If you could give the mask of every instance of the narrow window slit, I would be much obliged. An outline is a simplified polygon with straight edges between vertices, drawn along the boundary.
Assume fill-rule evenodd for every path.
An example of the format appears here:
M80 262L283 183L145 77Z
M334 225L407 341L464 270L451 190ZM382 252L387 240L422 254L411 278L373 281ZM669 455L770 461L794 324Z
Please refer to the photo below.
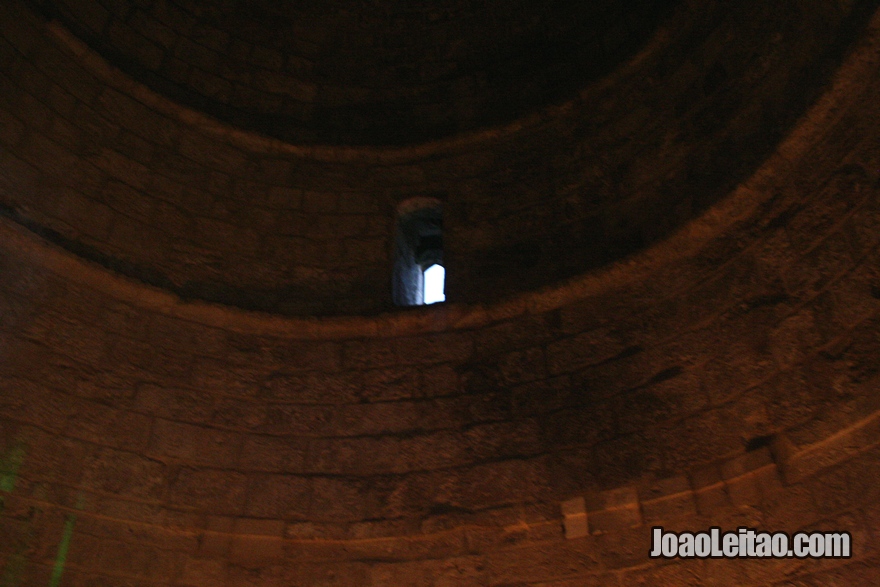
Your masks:
M438 199L421 197L407 200L398 207L397 233L395 240L395 255L392 298L395 305L402 306L411 306L429 304L445 301L445 269L443 261L442 205Z
M424 270L424 304L430 304L445 301L445 294L444 290L445 280L445 270L443 266L439 264L435 264Z

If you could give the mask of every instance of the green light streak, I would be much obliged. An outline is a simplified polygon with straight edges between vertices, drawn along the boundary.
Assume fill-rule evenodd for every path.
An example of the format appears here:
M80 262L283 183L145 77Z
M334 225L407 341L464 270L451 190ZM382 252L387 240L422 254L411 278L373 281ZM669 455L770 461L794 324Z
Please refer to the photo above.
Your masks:
M68 552L76 520L76 514L69 514L65 522L63 533L50 582L50 587L59 587L66 562Z
M17 551L8 558L0 582L0 587L16 587L20 582L28 562L24 552L33 537L33 529L29 528L24 537L18 545ZM23 443L19 442L15 447L0 460L0 492L7 493L13 493L20 468L24 459L25 451ZM5 496L0 495L0 515L5 511Z
M61 541L50 581L50 587L59 587L65 566L72 536L77 517L76 513L70 513L67 517L65 522ZM81 493L77 498L76 508L82 510L84 506L84 498Z

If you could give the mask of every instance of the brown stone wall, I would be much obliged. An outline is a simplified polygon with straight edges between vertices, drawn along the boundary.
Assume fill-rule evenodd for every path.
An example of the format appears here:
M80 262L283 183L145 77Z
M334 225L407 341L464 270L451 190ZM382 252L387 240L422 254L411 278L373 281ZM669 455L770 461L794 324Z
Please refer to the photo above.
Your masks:
M2 390L4 447L9 456L20 446L21 462L3 514L6 569L20 556L26 585L48 578L65 520L76 519L66 577L70 585L128 580L133 584L218 584L460 585L701 584L771 585L792 575L819 584L833 580L868 586L876 559L876 396L878 368L878 150L871 140L877 88L845 85L878 67L867 52L762 172L707 216L631 265L486 312L453 306L433 327L419 315L373 319L328 319L309 329L308 321L265 319L229 310L210 312L112 276L4 221ZM648 527L656 523L693 529L744 524L770 529L850 529L857 545L855 559L833 563L681 563L657 567L647 559ZM592 535L569 541L563 539L559 503L585 494ZM864 125L864 140L843 141L854 125Z
M803 3L801 12L761 9L760 27L750 25L746 14L710 4L681 12L644 53L574 102L504 128L436 144L402 149L301 148L232 129L170 102L114 70L56 22L48 26L16 0L3 5L2 74L2 203L8 215L86 258L147 283L175 291L183 297L291 315L368 314L389 308L395 211L399 201L421 194L443 198L449 300L481 303L556 282L628 255L672 232L722 196L759 163L826 80L829 69L857 28L846 24L861 12Z
M880 550L878 386L880 379L880 28L876 15L821 97L751 176L671 237L617 264L494 303L448 305L371 316L283 317L184 299L146 270L214 271L226 277L254 269L234 252L184 265L170 253L194 238L207 256L228 252L219 228L198 233L197 213L163 239L154 229L166 218L157 182L131 187L119 175L131 172L130 158L106 149L76 151L58 130L64 117L41 101L59 90L53 82L29 93L0 83L2 197L7 208L0 230L0 574L7 585L47 585L63 567L63 585L263 585L564 587L590 585L875 586ZM853 533L854 558L828 561L652 561L648 556L651 525L680 529L845 530ZM1 5L3 81L31 79L42 59L64 58L70 87L96 73L56 41L42 23L14 2ZM243 146L247 135L162 114L149 128L174 120L172 144L153 153L132 176L154 181L179 158L170 149L201 133L219 146L219 133L252 164L269 142ZM566 539L563 502L583 497L588 535ZM177 177L181 186L166 203L181 206L210 192L194 171ZM103 84L88 100L97 119L114 110L101 96L133 99ZM153 214L125 236L115 231L140 205ZM339 168L389 171L360 152ZM90 236L101 208L108 216L105 240ZM109 187L117 182L134 189L127 208ZM297 153L289 161L333 168L331 162ZM194 210L234 200L219 194ZM136 264L157 251L167 261ZM309 209L305 218L317 225L321 212ZM118 127L112 145L132 129ZM258 237L279 238L268 226ZM352 216L383 215L363 208ZM344 217L334 208L331 226ZM195 149L199 158L218 151Z

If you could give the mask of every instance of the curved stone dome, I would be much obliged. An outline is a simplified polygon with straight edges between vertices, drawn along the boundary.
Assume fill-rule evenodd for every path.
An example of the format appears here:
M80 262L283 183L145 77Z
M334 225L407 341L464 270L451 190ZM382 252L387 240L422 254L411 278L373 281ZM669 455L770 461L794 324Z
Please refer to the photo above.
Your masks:
M880 577L880 425L880 14L877 1L831 3L806 0L632 4L604 68L577 73L579 30L611 37L611 4L452 5L255 3L6 0L0 3L0 584L19 586L563 587L582 586L876 586ZM224 34L253 43L239 71L256 78L279 53L285 67L307 54L279 37L294 13L315 24L311 39L324 50L320 75L361 85L361 64L371 65L387 106L399 97L410 111L394 119L329 117L339 127L292 125L299 138L274 134L254 122L268 112L241 109L237 118L162 67L169 55L194 55ZM653 526L674 530L844 531L852 538L852 558L818 560L652 559ZM472 66L489 80L466 102L441 102L438 126L409 124L423 94L406 92L426 79L454 87L455 73L436 74L434 56L459 48L473 57L483 45L494 50ZM442 262L448 272L446 304L400 309L391 302L402 249L416 262ZM175 32L154 69L133 33L147 15ZM536 94L515 76L526 69L561 91ZM335 44L391 48L389 62L374 53L337 53ZM494 118L481 109L507 96L511 108ZM426 68L395 79L406 63ZM318 79L318 69L289 79Z
M47 14L59 18L110 61L162 93L232 123L296 143L393 145L420 142L507 122L543 106L571 97L587 83L634 53L673 3L669 0L630 0L626 2L494 2L483 0L446 0L427 3L351 0L304 2L278 2L271 0L172 0L108 3L55 0L33 1Z
M14 186L3 194L3 202L18 221L93 262L183 297L285 315L365 315L391 310L396 210L407 199L429 197L443 202L443 242L449 302L490 302L561 282L634 254L679 229L755 171L825 86L863 20L864 7L848 11L829 6L800 11L796 2L771 6L759 2L724 6L708 2L678 8L638 54L561 105L540 109L507 124L410 147L309 146L272 139L225 123L153 89L146 72L116 68L57 19L43 26L25 2L20 19L43 28L27 32L32 61L9 69L4 85L11 95L10 114L30 129L14 148L20 164L8 166L7 176ZM82 11L92 4L74 2Z

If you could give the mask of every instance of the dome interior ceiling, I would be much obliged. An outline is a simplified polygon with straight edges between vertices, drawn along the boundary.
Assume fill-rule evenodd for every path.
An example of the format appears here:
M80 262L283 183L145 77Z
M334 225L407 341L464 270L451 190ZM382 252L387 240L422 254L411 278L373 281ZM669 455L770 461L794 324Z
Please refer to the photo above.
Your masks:
M58 19L112 63L161 93L233 124L298 144L400 145L418 143L501 124L566 99L628 57L641 46L674 2L670 0L631 0L627 2L491 2L484 0L440 0L427 4L390 1L338 0L330 2L285 2L229 0L141 0L101 4L69 0L34 0L47 15Z
M712 2L671 7L664 2L629 3L626 12L609 3L496 4L445 0L426 7L389 3L258 3L172 0L15 0L23 49L6 52L15 63L2 79L11 115L29 130L8 167L16 182L0 202L14 222L105 268L187 299L288 316L370 316L395 310L392 292L395 216L401 202L426 196L442 202L445 281L449 304L494 303L564 284L642 253L688 226L755 172L823 91L877 0L846 8L819 3L805 11L801 0L771 5L756 0L729 6ZM599 46L617 60L629 53L610 50L613 39L641 52L592 84L584 64ZM447 140L395 148L374 146L444 135ZM515 122L468 135L465 130L501 120ZM552 97L578 94L561 108L546 108ZM263 125L287 143L252 133ZM259 88L278 90L283 97L271 102ZM26 48L38 41L46 47L38 53ZM428 86L443 89L428 101Z

